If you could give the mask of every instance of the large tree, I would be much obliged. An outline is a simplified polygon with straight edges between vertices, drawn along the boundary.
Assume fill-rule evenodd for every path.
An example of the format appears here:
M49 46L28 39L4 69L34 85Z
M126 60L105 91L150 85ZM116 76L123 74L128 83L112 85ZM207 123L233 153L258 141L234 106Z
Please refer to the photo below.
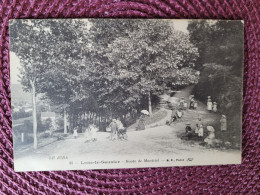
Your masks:
M72 115L77 113L71 111L77 107L81 106L88 96L82 88L82 80L81 71L85 69L85 61L82 56L82 52L86 46L84 41L86 38L86 34L88 26L84 21L67 20L62 22L59 20L50 20L46 22L50 25L51 36L53 43L49 48L48 57L48 62L46 62L45 67L46 67L44 76L42 75L47 82L42 82L40 88L41 91L45 96L52 104L60 107L60 111L63 112L64 120L64 133L67 134L67 126L68 112ZM76 112L80 112L77 109Z
M33 146L36 150L37 146L37 122L36 99L37 93L39 93L39 86L41 82L42 78L42 74L44 73L45 67L46 56L48 52L48 43L50 43L49 37L50 29L48 26L44 25L44 21L38 20L33 20L33 22L30 20L12 20L9 27L13 29L10 31L11 43L11 50L19 57L21 64L20 75L19 75L21 83L23 86L25 91L30 91L32 95L32 102L33 128L33 132L34 142Z
M17 40L16 45L22 51L16 51L25 65L26 60L30 60L30 70L37 69L40 74L35 77L37 81L36 89L43 94L50 102L63 110L64 120L64 133L67 133L67 117L75 125L79 125L78 121L86 119L93 123L95 117L100 122L103 117L105 122L117 115L125 116L130 113L135 113L139 110L148 108L151 114L151 95L156 96L169 86L181 86L196 83L199 77L193 67L198 56L197 49L190 43L188 35L175 30L171 22L167 20L159 22L152 20L103 20L91 19L89 20L45 20L44 23L34 21L30 24L21 24L22 30L15 36ZM28 80L28 70L24 70L23 80ZM24 86L30 90L32 86L23 82ZM28 59L22 56L28 51ZM24 46L18 45L24 42L29 44Z
M237 68L237 65L243 61L243 45L241 44L243 41L243 23L240 21L227 21L223 20L217 21L202 21L193 21L189 22L188 29L190 36L190 41L198 48L199 56L198 60L196 64L196 68L203 69L203 64L209 63L213 63L220 64L226 66L231 66L237 76L241 76L241 68Z
M117 21L111 20L106 24L101 26L99 22L94 21L92 25L93 39L95 42L94 52L101 53L104 59L108 62L104 74L111 83L111 91L107 92L112 95L114 90L117 94L120 90L123 94L119 99L125 98L123 102L140 102L141 97L146 96L148 100L148 105L149 111L152 115L151 98L151 93L157 94L163 91L168 83L182 85L194 83L197 81L196 71L193 70L194 64L198 56L197 49L190 43L188 35L174 30L171 22L166 20L159 23L155 20L119 20ZM107 48L100 52L100 47ZM113 101L119 98L117 95ZM109 31L108 35L103 33ZM102 40L108 37L108 39Z
M209 95L214 99L212 100L218 102L218 109L224 114L226 114L228 119L233 119L228 121L229 128L235 132L241 130L239 121L241 121L242 82L243 62L243 21L219 21L213 21L209 22L203 21L191 21L188 26L188 30L190 35L190 40L198 49L200 56L195 67L201 71L201 75L198 84L194 89L195 94L200 100L205 101Z

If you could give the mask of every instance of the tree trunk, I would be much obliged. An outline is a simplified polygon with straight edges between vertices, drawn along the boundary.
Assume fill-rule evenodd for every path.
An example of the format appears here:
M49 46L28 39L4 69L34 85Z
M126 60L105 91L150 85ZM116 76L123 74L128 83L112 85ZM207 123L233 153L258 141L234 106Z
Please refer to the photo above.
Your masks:
M64 134L65 134L69 133L67 131L67 114L65 108L64 109Z
M211 79L211 88L212 94L211 95L212 97L210 98L214 97L214 90L213 85L213 81Z
M31 91L32 95L32 108L33 124L33 135L34 139L33 148L36 149L37 149L37 119L36 104L36 98L35 83L32 81L30 81L30 82L32 89Z
M148 95L148 105L150 117L152 115L152 111L151 100L151 92L149 92Z
M98 124L100 130L101 128L101 122L102 120L100 112L99 111L99 115Z

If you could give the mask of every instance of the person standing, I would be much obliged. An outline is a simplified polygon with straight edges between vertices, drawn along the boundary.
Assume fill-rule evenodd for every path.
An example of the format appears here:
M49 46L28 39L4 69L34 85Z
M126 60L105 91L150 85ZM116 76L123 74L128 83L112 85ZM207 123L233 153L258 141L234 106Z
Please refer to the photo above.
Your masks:
M225 115L222 115L220 122L221 126L220 124L221 128L220 127L221 131L227 131L227 120Z
M88 128L86 128L85 133L85 139L86 137L85 143L88 142L90 142L92 139L91 127L90 129L91 125L90 124Z
M136 129L137 130L144 130L145 128L145 121L144 117L146 117L142 114L139 120L138 125Z
M210 113L212 110L213 105L211 100L210 97L207 101L207 109Z
M78 128L76 126L73 131L74 140L75 139L78 137Z
M115 137L117 133L118 127L116 121L116 119L112 119L112 121L109 126L111 130L110 136L110 140L112 141L116 139Z
M120 133L123 132L121 131L125 129L124 128L123 124L120 119L121 118L117 118L116 122L117 124L117 136L119 140L120 138Z
M195 102L194 97L191 97L190 102L189 109L196 109L194 108L194 104Z
M199 115L198 119L195 130L195 132L199 137L200 132L199 134L200 131L200 127L202 126L202 121L200 116ZM202 134L203 134L203 133L202 132Z
M198 135L199 137L203 137L204 133L203 125L201 125L199 126Z
M217 103L215 102L213 102L213 112L217 112Z
M97 126L93 124L91 127L92 139L92 141L97 141L97 134L98 128L96 127Z

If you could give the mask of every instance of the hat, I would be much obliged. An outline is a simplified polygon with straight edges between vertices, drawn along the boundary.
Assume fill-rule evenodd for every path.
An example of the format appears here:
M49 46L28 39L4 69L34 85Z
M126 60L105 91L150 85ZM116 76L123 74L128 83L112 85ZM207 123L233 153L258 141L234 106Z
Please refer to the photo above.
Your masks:
M210 132L214 132L215 131L213 127L211 126L207 126L207 130Z

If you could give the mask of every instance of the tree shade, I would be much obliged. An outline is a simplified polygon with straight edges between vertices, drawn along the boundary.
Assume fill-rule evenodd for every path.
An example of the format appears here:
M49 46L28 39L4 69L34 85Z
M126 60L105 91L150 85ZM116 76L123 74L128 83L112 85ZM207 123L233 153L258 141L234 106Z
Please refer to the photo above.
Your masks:
M43 94L52 104L61 108L60 112L65 114L70 121L71 126L83 126L94 122L101 126L107 122L113 117L120 116L126 118L130 116L135 117L140 110L146 109L152 112L151 105L151 100L155 98L170 86L185 86L196 83L198 79L197 70L194 69L196 61L199 55L196 47L190 42L188 34L175 30L170 20L125 20L121 19L115 20L90 19L88 20L17 20L10 23L10 27L18 30L12 30L11 48L21 60L22 67L20 77L25 90L33 92L35 87L34 97L39 93Z

